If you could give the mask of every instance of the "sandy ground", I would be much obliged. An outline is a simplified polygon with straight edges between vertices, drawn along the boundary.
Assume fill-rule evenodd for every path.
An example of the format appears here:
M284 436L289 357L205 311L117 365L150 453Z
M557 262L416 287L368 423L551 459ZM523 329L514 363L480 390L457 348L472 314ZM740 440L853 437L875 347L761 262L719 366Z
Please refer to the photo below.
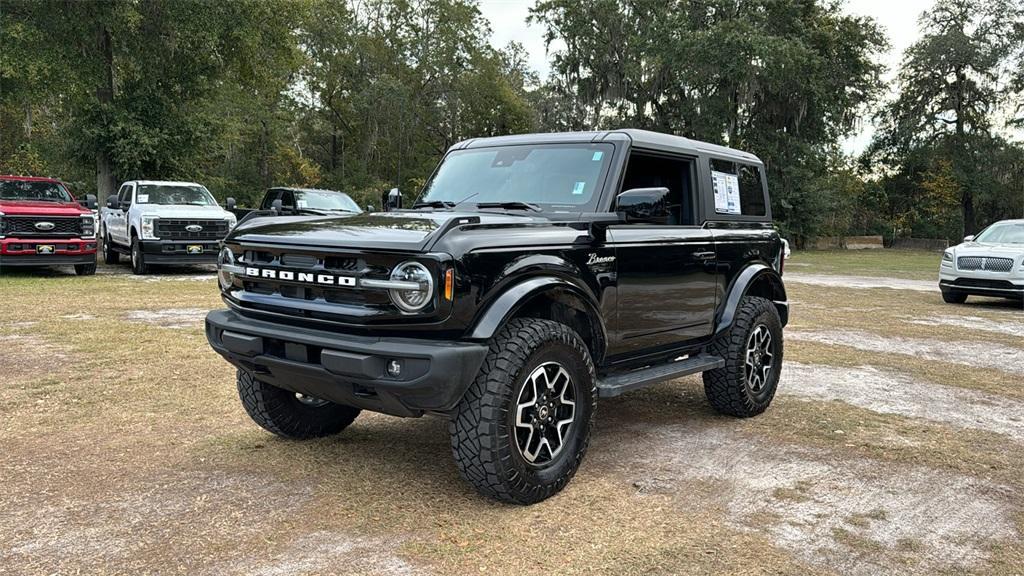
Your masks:
M885 288L903 290L911 290L927 292L939 292L938 281L930 281L884 277L875 277L808 273L802 272L786 272L784 281L802 284L827 287L866 289Z

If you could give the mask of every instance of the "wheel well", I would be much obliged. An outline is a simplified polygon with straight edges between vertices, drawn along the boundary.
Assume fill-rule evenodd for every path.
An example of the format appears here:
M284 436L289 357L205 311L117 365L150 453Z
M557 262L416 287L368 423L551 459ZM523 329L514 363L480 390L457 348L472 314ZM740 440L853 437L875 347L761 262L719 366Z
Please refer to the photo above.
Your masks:
M747 288L746 295L763 297L773 302L785 302L787 298L784 286L780 279L773 274L767 273L758 275L750 284ZM788 308L775 304L781 317L783 317L783 325L787 323Z
M606 343L600 321L593 309L578 295L566 290L555 289L543 292L534 296L520 307L508 320L524 317L546 319L567 325L579 335L587 346L596 365L602 364L606 348Z

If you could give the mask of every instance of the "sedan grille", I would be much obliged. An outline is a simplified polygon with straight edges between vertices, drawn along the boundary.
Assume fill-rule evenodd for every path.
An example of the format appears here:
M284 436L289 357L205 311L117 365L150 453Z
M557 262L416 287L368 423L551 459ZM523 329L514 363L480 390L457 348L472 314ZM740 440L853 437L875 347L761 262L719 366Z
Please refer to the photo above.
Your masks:
M163 240L220 240L227 236L228 230L228 223L224 220L214 220L170 219L158 218L156 226L156 236Z
M1009 258L987 257L959 257L957 263L958 269L966 271L976 271L1007 272L1012 271L1013 260Z
M4 233L9 236L18 237L29 236L52 237L76 237L81 235L81 217L13 216L4 216Z

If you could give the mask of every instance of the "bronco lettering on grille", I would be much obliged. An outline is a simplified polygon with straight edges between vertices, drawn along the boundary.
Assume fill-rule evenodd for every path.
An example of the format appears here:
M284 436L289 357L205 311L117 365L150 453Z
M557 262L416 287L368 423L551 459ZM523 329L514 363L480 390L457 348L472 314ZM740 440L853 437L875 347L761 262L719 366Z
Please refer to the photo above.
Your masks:
M356 285L356 280L354 277L310 272L297 272L267 268L245 267L245 276L252 278L259 278L304 283L322 285L351 287Z

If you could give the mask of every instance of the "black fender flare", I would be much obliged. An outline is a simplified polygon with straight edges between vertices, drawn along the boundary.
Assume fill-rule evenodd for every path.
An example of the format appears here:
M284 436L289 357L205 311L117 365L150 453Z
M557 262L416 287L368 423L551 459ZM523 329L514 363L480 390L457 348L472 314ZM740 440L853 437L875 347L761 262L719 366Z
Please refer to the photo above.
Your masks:
M494 336L505 322L534 297L549 291L563 291L572 295L587 307L586 312L592 321L596 337L600 338L602 343L607 342L607 331L597 304L588 292L570 281L556 276L534 276L508 288L486 308L476 321L469 335L470 340L487 340Z
M784 284L781 277L775 269L763 263L753 263L742 270L737 276L730 288L716 320L715 334L717 335L728 329L733 323L742 298L750 292L752 287L757 286L762 294L773 302L778 310L783 327L788 323L789 315L789 306ZM761 287L762 282L767 284Z

